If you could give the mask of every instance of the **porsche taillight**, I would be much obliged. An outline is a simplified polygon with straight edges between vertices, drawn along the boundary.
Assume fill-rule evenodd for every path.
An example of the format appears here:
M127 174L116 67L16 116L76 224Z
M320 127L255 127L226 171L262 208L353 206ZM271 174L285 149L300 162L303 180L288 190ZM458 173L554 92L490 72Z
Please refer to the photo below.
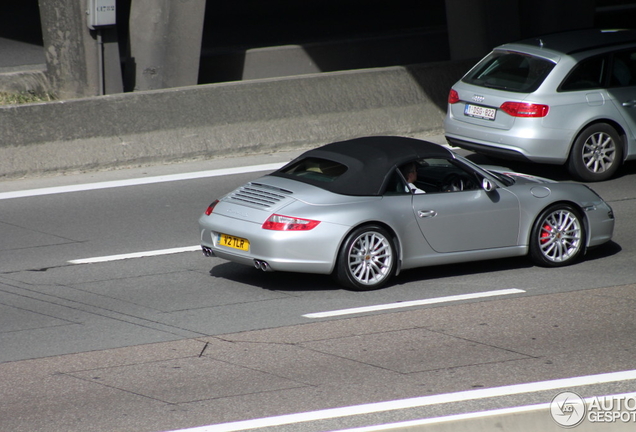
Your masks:
M209 216L213 211L215 207L218 203L220 201L216 200L215 201L211 203L208 207L205 212L205 215Z
M263 223L262 228L265 229L279 231L307 231L316 227L321 222L319 221L299 218L286 216L277 214L273 214Z

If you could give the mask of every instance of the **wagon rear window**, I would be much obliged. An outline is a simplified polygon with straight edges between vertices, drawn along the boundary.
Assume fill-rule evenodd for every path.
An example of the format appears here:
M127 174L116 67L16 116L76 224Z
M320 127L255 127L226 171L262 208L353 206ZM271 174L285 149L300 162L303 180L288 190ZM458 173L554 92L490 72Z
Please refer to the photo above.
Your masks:
M300 178L324 182L331 182L335 180L347 171L347 167L340 163L324 159L316 158L307 158L301 160L281 171L281 173Z
M555 65L553 62L537 57L514 52L495 51L479 63L462 81L470 84L513 92L530 93L535 91L541 84Z

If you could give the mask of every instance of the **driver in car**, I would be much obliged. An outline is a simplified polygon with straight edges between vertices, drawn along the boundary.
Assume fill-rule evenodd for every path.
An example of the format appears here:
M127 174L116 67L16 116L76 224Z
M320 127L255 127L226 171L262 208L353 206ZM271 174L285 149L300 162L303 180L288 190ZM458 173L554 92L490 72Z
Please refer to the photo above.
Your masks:
M417 179L417 175L416 164L415 162L411 162L401 166L400 170L404 177L407 181L407 187L409 192L416 194L422 194L427 193L419 188L413 184Z

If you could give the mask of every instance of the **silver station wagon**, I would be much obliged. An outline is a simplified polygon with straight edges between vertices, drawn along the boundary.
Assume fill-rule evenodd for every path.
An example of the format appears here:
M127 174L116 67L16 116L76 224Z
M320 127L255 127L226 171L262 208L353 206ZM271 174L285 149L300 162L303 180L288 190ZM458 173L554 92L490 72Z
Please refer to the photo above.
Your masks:
M583 181L601 181L612 177L624 161L636 158L636 30L608 30L588 29L548 35L502 45L496 48L476 65L450 90L445 127L446 140L452 145L501 158L551 164L565 164L573 178Z

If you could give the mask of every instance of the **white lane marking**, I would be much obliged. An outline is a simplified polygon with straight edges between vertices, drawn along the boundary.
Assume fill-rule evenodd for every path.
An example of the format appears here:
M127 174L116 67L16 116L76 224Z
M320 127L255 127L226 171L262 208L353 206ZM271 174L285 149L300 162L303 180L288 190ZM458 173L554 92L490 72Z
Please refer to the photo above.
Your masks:
M98 263L114 261L135 258L158 256L163 255L179 253L183 252L200 251L202 246L198 245L194 246L149 251L132 253L97 257L71 260L67 263L74 264L83 264Z
M449 296L427 299L393 303L337 310L324 312L310 313L301 316L308 318L321 318L377 311L411 307L416 306L435 304L439 303L484 298L496 296L524 293L527 292L520 289L513 288L507 289Z
M552 403L542 403L540 404L498 409L471 413L452 415L427 419L413 420L381 425L369 426L343 430L333 431L336 432L378 432L397 429L406 430L403 428L435 424L448 423L455 421L467 420L509 415L512 414L529 413L534 411L539 412L545 411L550 409ZM618 394L589 397L583 400L589 404L596 399L601 400L605 400L608 398L615 398L623 400L636 397L636 393L626 393L622 394Z
M636 370L625 371L528 383L498 387L427 396L398 400L327 409L309 412L283 415L265 418L233 422L175 430L171 432L233 432L266 427L279 426L311 421L315 421L366 414L459 402L499 397L559 389L632 380L636 380Z
M511 414L516 414L546 409L550 409L550 403L543 403L534 405L510 408L506 408L488 411L453 415L449 416L426 419L406 421L380 425L361 427L350 429L334 431L332 432L379 432L391 429L412 427L466 420L497 416Z
M272 171L277 169L284 165L284 163L273 163L243 167L220 169L178 174L157 176L141 178L100 182L84 184L53 187L35 189L0 193L0 200L66 193L122 187L186 180L254 172L263 171Z

